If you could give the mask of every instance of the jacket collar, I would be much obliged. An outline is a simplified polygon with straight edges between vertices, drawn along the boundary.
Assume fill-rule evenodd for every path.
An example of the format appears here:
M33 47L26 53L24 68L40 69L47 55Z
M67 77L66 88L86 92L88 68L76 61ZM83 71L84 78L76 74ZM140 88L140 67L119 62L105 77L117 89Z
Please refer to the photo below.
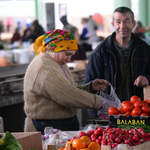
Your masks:
M103 44L101 46L105 49L112 51L116 50L115 49L115 46L113 40L113 39L116 34L116 32L114 32L104 40L106 41L101 43ZM139 38L134 35L136 34L132 33L131 32L132 35L131 36L133 40L134 44L134 49L138 46L136 45L141 46L145 43L145 42Z

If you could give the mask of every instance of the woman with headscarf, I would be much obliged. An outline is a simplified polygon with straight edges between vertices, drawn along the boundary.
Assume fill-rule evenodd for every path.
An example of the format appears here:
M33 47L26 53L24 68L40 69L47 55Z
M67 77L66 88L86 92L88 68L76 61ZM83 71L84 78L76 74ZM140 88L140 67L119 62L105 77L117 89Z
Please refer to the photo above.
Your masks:
M71 57L71 61L78 60L86 60L86 54L85 50L79 42L80 42L80 36L78 32L78 30L75 26L69 25L68 25L63 29L72 33L76 39L78 44L78 51Z
M88 83L84 85L77 86L74 82L73 78L69 69L66 64L68 62L71 60L71 56L78 50L77 42L74 36L70 32L58 29L57 30L53 30L37 38L34 44L34 51L36 52L36 56L29 65L26 72L24 80L24 98L25 102L24 109L26 114L25 127L25 132L41 131L43 134L45 127L51 127L65 131L70 131L79 130L79 123L77 117L77 108L86 109L98 109L102 106L104 101L102 97L95 94L89 93L92 91L96 91L105 90L106 86L111 84L105 80L101 79L97 79Z

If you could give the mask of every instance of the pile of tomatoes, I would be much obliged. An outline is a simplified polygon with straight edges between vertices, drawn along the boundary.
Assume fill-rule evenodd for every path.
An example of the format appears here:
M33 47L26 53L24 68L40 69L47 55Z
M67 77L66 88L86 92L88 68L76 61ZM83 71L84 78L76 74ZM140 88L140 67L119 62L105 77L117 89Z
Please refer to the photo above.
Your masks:
M124 101L121 103L121 107L122 108L118 109L115 107L110 107L108 111L109 114L112 115L120 115L124 114L128 117L130 115L134 117L137 116L150 116L150 100L143 100L143 101L137 96L132 96L130 99L130 101Z

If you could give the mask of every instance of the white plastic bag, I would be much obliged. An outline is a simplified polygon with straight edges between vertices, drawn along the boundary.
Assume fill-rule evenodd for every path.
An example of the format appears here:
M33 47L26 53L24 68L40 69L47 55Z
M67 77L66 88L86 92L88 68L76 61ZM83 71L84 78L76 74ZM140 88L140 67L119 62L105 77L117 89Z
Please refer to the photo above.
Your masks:
M100 114L104 114L108 113L108 109L111 107L115 107L119 109L121 106L121 102L117 95L116 94L112 86L111 87L110 94L108 94L102 91L100 91L100 95L102 96L104 101L102 106L98 111L98 117Z
M105 92L101 91L100 90L100 94L104 99L104 103L110 104L108 105L111 107L115 107L119 109L121 106L121 102L117 95L116 94L112 86L111 87L110 94L106 94Z
M60 147L64 147L67 141L67 140L71 140L75 135L77 137L78 136L80 131L63 131L56 129L51 128L53 127L46 127L45 130L44 134L45 140L43 142L43 147L42 145L43 150L47 150L48 149L48 145L56 145L56 148L59 149Z
M3 119L4 118L0 117L0 133L4 133L4 130Z
M48 145L54 145L58 146L59 142L59 134L60 130L56 129L55 129L52 127L45 127L44 133L45 134L41 136L43 136L42 141L43 145L42 143L42 148L43 150L47 150L48 149Z

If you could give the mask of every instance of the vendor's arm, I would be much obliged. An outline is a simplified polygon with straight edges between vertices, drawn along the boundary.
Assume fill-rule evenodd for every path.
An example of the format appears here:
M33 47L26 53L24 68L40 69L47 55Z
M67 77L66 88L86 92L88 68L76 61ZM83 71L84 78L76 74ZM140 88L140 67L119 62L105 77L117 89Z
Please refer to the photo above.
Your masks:
M92 83L92 90L95 91L104 91L108 85L109 87L110 85L110 84L107 80L101 79L95 79Z
M54 72L52 71L46 74L44 68L42 71L42 68L39 76L37 74L37 78L33 88L33 92L37 93L38 95L43 96L54 101L55 101L61 105L68 107L73 107L87 109L87 108L92 109L99 109L103 103L103 98L100 96L88 93L88 92L81 90L78 88L77 88L75 84L71 84L64 78L60 75L57 75L56 72ZM41 77L42 74L42 79Z
M110 85L110 84L107 80L101 79L96 79L93 81L91 81L85 84L77 86L79 88L83 90L85 90L90 93L98 92L99 91L104 91L108 85L109 87Z
M102 58L101 60L100 54L99 56L96 52L93 52L91 55L89 60L88 63L86 70L85 77L85 83L87 83L96 79L96 78L103 79L104 75L103 77L104 70L103 72L103 67L101 66L105 66L103 64ZM90 118L96 118L97 116L97 110L89 109L88 108L88 113ZM95 92L94 90L91 92L96 94L98 92Z

